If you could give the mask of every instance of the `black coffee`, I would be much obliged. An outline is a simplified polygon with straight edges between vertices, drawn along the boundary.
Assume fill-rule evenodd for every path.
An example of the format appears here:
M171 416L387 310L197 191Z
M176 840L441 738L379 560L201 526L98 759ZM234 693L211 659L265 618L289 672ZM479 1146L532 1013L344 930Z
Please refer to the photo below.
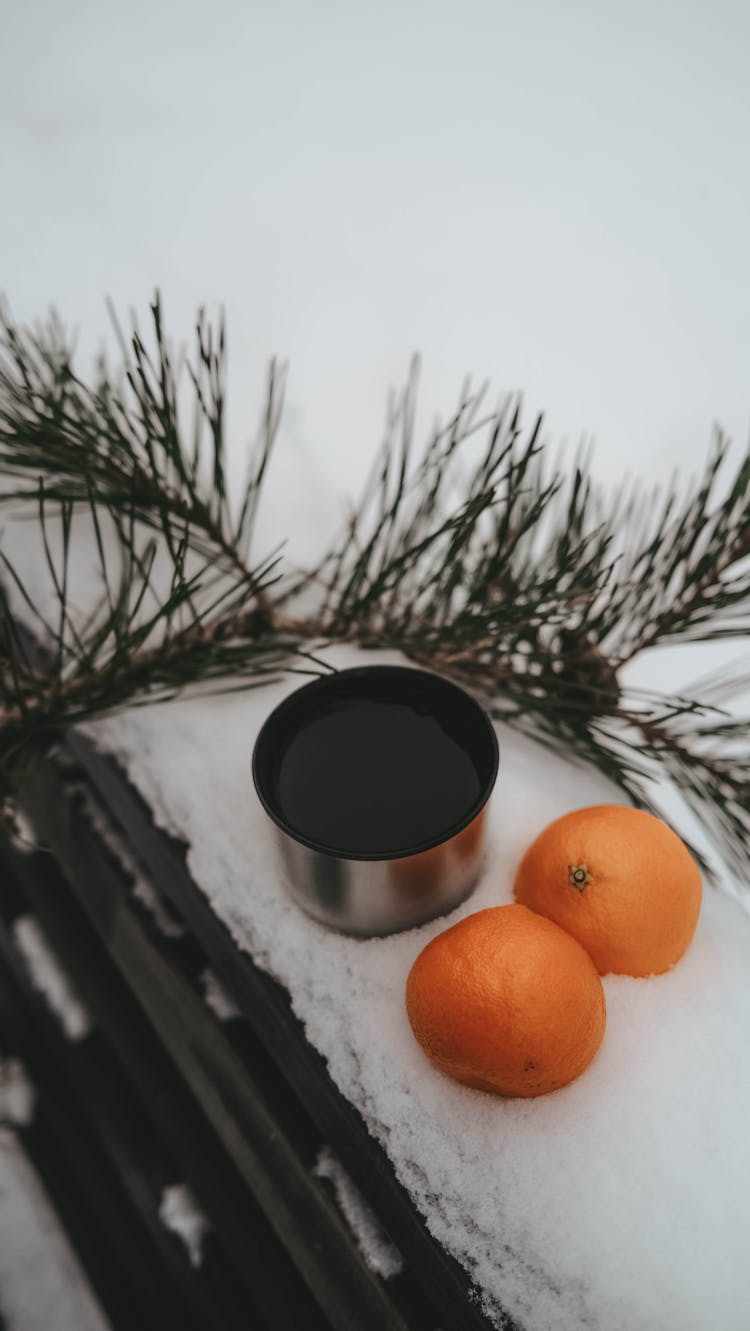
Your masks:
M343 672L326 680L319 688L300 691L262 745L269 778L268 792L277 817L303 839L346 856L384 856L414 851L439 840L476 811L495 759L485 716L460 690L420 671L380 668L373 671Z

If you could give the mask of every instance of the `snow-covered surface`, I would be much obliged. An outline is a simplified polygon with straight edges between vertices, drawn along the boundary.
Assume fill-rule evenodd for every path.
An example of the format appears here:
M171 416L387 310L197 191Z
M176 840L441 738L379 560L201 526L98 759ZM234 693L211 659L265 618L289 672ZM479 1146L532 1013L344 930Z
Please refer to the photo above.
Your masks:
M27 813L18 806L15 800L7 798L0 804L0 818L4 830L9 836L15 848L21 852L27 854L42 847L42 843L37 835L32 822Z
M130 880L132 894L148 912L160 933L169 938L184 937L185 929L176 918L165 900L159 895L154 886L142 872L137 859L124 838L87 788L81 786L77 793L85 808L87 817L117 863Z
M163 1225L180 1239L187 1251L191 1266L198 1268L202 1264L204 1238L210 1228L210 1222L198 1205L192 1192L186 1184L181 1183L167 1186L163 1190L159 1208L159 1217Z
M240 1010L236 1003L211 969L207 967L201 975L204 999L207 1005L221 1021L228 1021L240 1015Z
M255 799L249 772L254 737L270 707L299 681L291 679L265 690L132 712L90 728L99 743L116 752L162 824L187 837L191 872L238 943L286 986L311 1041L325 1057L334 1081L364 1116L437 1239L467 1267L489 1312L503 1305L530 1331L576 1331L585 1326L621 1331L748 1331L750 1308L746 1271L750 1234L750 919L729 896L709 889L693 948L672 973L648 981L607 976L608 1029L602 1051L580 1081L536 1101L504 1101L454 1084L429 1066L412 1037L404 1012L404 984L412 960L445 921L384 940L359 941L328 933L299 912L286 893L269 826ZM502 730L500 775L491 807L489 857L479 889L450 919L510 899L514 867L527 844L547 821L569 809L619 797L598 774L574 766ZM394 657L338 648L329 657L338 665Z
M388 1279L398 1274L403 1268L403 1260L399 1251L388 1238L373 1211L336 1156L329 1148L325 1147L319 1152L314 1172L318 1177L325 1178L332 1184L338 1205L343 1213L370 1268L383 1278Z
M37 920L32 915L24 915L14 922L12 930L14 942L24 961L33 985L44 997L48 1005L59 1021L67 1038L74 1042L84 1039L91 1029L89 1014L77 994L73 983L56 956Z
M107 1331L109 1324L36 1174L15 1134L6 1129L0 1129L0 1314L8 1331Z
M29 1124L33 1117L35 1101L35 1091L24 1066L17 1058L12 1057L0 1058L0 1124L23 1126Z

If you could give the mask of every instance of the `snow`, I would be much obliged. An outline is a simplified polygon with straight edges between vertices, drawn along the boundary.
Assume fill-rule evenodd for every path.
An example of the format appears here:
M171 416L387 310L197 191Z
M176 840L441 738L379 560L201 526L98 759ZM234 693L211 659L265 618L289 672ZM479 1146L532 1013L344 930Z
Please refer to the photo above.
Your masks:
M163 1225L180 1239L188 1254L191 1266L197 1268L201 1266L203 1258L203 1240L210 1227L210 1223L205 1215L200 1209L189 1187L184 1184L167 1185L163 1190L159 1208L159 1217Z
M0 1058L0 1124L9 1124L19 1126L27 1126L33 1118L35 1101L35 1091L24 1066L17 1058L16 1057Z
M33 985L44 997L49 1007L59 1021L68 1040L75 1042L85 1039L91 1028L90 1017L78 996L70 979L58 960L37 920L32 915L25 915L15 920L12 929L14 942L24 961Z
M201 975L201 982L203 989L204 1000L207 1005L222 1022L228 1021L241 1015L240 1010L230 995L210 968L205 968Z
M116 862L129 879L132 894L150 915L157 930L165 937L174 939L185 936L185 929L174 916L167 903L158 893L153 885L144 875L136 858L124 838L87 788L81 786L76 793L83 803L87 817Z
M22 853L28 854L43 847L36 833L35 828L27 813L19 807L15 800L7 798L0 803L0 820L14 847Z
M329 1180L333 1187L337 1202L355 1237L358 1245L371 1269L385 1280L400 1273L403 1268L403 1260L398 1250L386 1236L376 1216L336 1156L328 1147L323 1147L318 1155L314 1172L316 1176Z
M728 895L708 888L695 942L674 972L649 980L605 977L609 1025L601 1053L580 1080L563 1090L535 1101L506 1101L451 1083L431 1067L412 1038L404 1012L403 989L412 959L446 921L386 939L362 941L333 935L308 919L289 899L269 825L254 797L249 769L254 738L267 712L298 680L292 678L266 689L209 699L179 701L98 723L89 731L119 756L161 823L186 837L192 875L241 948L285 985L311 1042L327 1060L331 1076L380 1141L435 1237L466 1267L489 1314L504 1306L529 1331L576 1331L587 1326L613 1331L747 1331L750 1315L746 1268L750 1223L747 1183L750 1172L750 919ZM475 895L448 919L510 900L514 868L527 844L550 819L581 805L619 799L604 779L502 729L500 776L490 809L488 863ZM329 653L336 665L397 659L390 653L364 653L345 646Z
M43 1188L16 1135L8 1130L0 1130L0 1316L7 1331L107 1331L108 1323Z

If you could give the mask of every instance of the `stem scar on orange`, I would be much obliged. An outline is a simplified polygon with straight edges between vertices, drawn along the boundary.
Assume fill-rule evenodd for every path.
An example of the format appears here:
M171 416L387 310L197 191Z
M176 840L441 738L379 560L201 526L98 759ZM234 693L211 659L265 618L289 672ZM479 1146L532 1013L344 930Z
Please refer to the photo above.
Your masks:
M600 805L574 811L550 823L527 850L518 869L514 891L516 900L560 925L585 947L601 974L612 972L642 977L667 971L682 957L694 935L701 908L701 877L696 863L679 837L663 821L644 811L620 805Z
M439 934L422 950L411 968L406 987L406 1011L415 1036L430 1060L443 1072L466 1085L508 1096L533 1097L558 1089L577 1077L588 1066L601 1044L607 1019L602 983L590 958L575 940L551 922L518 904L480 910Z

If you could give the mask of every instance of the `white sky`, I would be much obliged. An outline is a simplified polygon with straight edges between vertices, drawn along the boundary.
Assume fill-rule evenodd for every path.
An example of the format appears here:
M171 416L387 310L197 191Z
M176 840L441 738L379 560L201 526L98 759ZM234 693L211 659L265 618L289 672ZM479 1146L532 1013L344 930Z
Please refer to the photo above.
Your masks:
M490 376L499 389L523 387L531 407L547 407L553 436L597 435L599 468L614 477L627 465L659 475L700 460L715 417L745 442L750 414L750 172L748 168L750 7L742 3L418 3L240 2L14 2L4 7L0 74L2 283L18 318L37 317L52 300L80 331L80 347L89 350L106 327L103 296L144 309L155 283L164 289L171 329L183 336L197 303L225 301L229 317L234 420L244 426L257 402L265 359L274 351L292 358L288 454L311 488L318 467L340 487L355 484L379 435L386 388L401 377L413 348L424 353L424 404L428 415L453 403L465 371Z

